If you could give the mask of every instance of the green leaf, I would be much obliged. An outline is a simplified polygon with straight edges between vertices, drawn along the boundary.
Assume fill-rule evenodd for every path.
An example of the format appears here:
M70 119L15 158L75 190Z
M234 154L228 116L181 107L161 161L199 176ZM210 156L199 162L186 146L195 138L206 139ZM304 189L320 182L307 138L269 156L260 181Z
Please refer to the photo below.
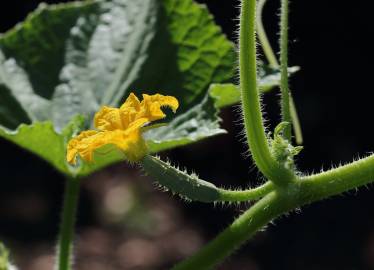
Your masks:
M0 122L6 127L11 129L15 129L21 123L29 123L30 121L27 114L22 107L14 97L11 92L7 86L0 82L0 91L1 95L0 104Z
M209 92L212 97L216 100L215 103L218 108L221 108L235 104L239 102L240 102L241 95L239 87L233 84L212 84L209 89Z
M50 100L51 105L50 118L55 124L57 129L61 130L75 114L84 114L92 117L103 102L104 97L108 97L110 93L118 95L121 86L134 80L146 57L150 41L156 32L155 22L157 10L155 0L133 1L121 1L96 1L55 5L49 7L42 5L34 14L30 15L22 25L4 35L0 40L0 46L9 60L22 66L28 74L35 93ZM45 120L43 117L31 120ZM109 85L118 84L114 89Z
M94 152L94 163L86 163L82 162L77 166L72 166L67 163L66 158L66 146L70 138L78 134L84 124L84 118L79 115L74 117L68 125L60 132L55 131L53 124L50 122L37 122L30 125L21 124L16 130L9 130L0 126L0 136L16 144L41 157L63 174L70 176L78 176L82 177L90 174L106 166L119 161L124 160L124 156L118 149L114 149L111 145L105 146Z
M144 68L139 81L137 81L132 89L141 89L138 93L148 91L152 94L161 89L163 94L173 95L181 102L180 110L184 111L201 101L204 97L209 86L213 82L224 82L232 79L236 60L235 50L233 44L222 34L221 30L214 22L213 18L204 5L200 5L190 0L162 0L163 6L161 13L159 24L159 30L154 41L151 51L151 55ZM157 77L158 73L163 75Z
M148 155L142 160L142 166L146 173L154 179L164 188L172 192L177 194L183 198L188 200L204 202L213 202L219 200L221 197L220 190L213 184L200 179L194 174L189 174L185 171L182 171L168 163L161 160L159 158Z
M65 173L86 175L95 170L123 158L115 154L111 157L98 155L96 165L81 165L74 169L65 164L65 143L70 137L65 134L64 128L75 115L80 114L85 115L87 120L85 127L92 122L93 114L103 105L119 106L131 89L137 93L158 93L176 96L181 104L178 117L166 127L161 127L159 131L154 130L149 141L152 151L158 151L192 142L224 132L219 127L217 113L211 98L205 94L211 82L223 82L232 78L235 55L233 45L222 33L205 6L197 4L191 0L144 0L140 1L124 0L94 0L85 2L76 2L48 6L42 5L22 23L0 37L0 127L0 135L47 160L60 171ZM22 124L34 123L27 126Z
M211 82L220 82L231 78L234 59L233 47L213 21L206 8L190 0L170 1L145 0L141 1L115 0L111 1L93 1L54 5L50 6L42 5L21 24L0 38L0 48L4 54L1 66L5 63L12 66L16 74L5 75L5 78L22 78L14 87L8 87L18 101L25 95L16 90L23 84L30 98L24 99L40 110L34 113L25 102L19 102L33 121L43 121L49 118L55 123L58 130L62 129L75 114L83 114L92 117L102 104L114 106L118 106L130 89L140 93L146 92L150 93L159 92L176 96L184 107L191 106L203 97L205 91Z
M241 95L240 91L239 86L229 83L224 84L211 84L209 90L210 95L217 101L215 103L218 108L221 108L235 104L240 102ZM260 91L263 92L268 92L276 87L280 85L280 70L271 69L263 65L260 65L259 72L260 79L259 83ZM288 69L290 74L291 75L300 69L297 67L292 67Z
M13 58L6 59L0 50L0 82L3 86L2 93L6 91L10 92L9 94L16 98L19 104L23 109L24 107L29 119L33 121L42 120L48 119L48 114L50 105L49 101L38 95L34 93L34 92L26 74L23 69L18 66L16 62ZM21 111L19 108L15 108L15 113L19 113Z
M62 67L65 63L66 42L71 35L71 31L76 24L79 17L82 16L97 8L96 2L91 1L89 2L75 2L67 4L49 5L41 4L35 12L29 14L25 21L19 24L0 38L0 47L7 58L12 58L23 67L28 75L32 85L36 94L45 98L50 99L54 92L55 88L59 83L59 77Z
M57 134L51 122L39 122L31 125L26 125L22 124L14 131L7 130L3 128L0 128L0 135L10 141L38 155L44 159L60 171L65 173L68 171L65 160L65 152L66 154L64 138L61 135Z

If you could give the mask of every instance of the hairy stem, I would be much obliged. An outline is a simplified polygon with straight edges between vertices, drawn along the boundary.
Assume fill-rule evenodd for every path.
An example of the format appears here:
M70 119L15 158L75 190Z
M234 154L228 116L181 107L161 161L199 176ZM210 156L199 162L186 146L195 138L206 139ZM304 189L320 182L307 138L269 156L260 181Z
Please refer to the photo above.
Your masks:
M258 87L257 82L257 68L255 31L256 25L256 0L242 0L240 20L240 27L239 48L240 52L239 57L240 77L242 105L244 117L244 121L248 144L254 161L261 172L269 179L279 184L283 184L289 182L293 177L293 173L278 164L278 163L272 156L269 147L268 140L266 136L262 117Z
M304 177L300 181L304 196L304 200L310 202L319 200L366 185L374 181L374 155L370 156L343 166L324 172L317 174Z
M292 121L296 144L299 145L303 144L303 136L300 122L294 101L291 92L289 97L290 103L290 112Z
M264 27L262 18L263 10L265 4L267 0L259 0L258 3L258 9L256 21L257 25L257 33L263 50L266 58L268 60L270 67L275 68L279 68L279 64L277 59L271 46Z
M280 165L271 155L267 137L266 136L262 117L259 93L257 82L257 70L256 47L256 0L243 0L242 2L240 19L239 56L240 80L242 95L242 103L245 129L248 143L253 158L258 168L267 178L276 183L281 185L291 181L294 177L293 173Z
M258 37L266 58L268 60L270 67L277 69L279 68L279 64L277 59L268 39L263 23L262 17L263 11L264 6L267 0L259 0L258 5L257 28L258 33ZM297 111L296 106L292 97L292 94L290 93L289 97L290 105L289 103L290 109L290 114L293 126L294 133L296 142L300 146L303 142L303 137L300 123Z
M291 123L290 103L290 99L288 79L288 0L281 0L281 24L280 51L281 73L281 98L282 96L281 103L282 117L282 121ZM291 142L291 126L287 126L284 131L284 137Z
M286 185L276 185L274 190L269 193L238 218L226 229L193 256L175 266L172 270L208 269L212 269L229 256L239 247L272 220L281 215L306 204L326 198L370 183L374 181L374 155L365 158L344 166L322 173L294 179L294 181L286 181ZM267 177L269 168L261 162L272 161L267 157L261 159L258 154L267 154L268 146L263 126L259 103L256 81L254 79L256 62L255 57L254 34L253 24L255 13L255 1L243 0L242 5L240 37L240 70L243 105L248 142L254 156L254 160L259 168ZM282 32L287 28L288 0L282 0ZM286 62L285 68L282 66L282 78L288 78L287 71L287 55L283 55L282 65ZM287 54L287 44L281 50ZM282 85L286 87L288 97L288 81ZM282 33L281 42L285 37L288 33ZM254 128L259 128L256 134ZM249 108L248 105L256 105Z
M252 189L244 190L233 190L219 189L219 191L221 198L220 198L222 202L239 202L246 201L257 200L263 197L275 189L274 185L272 182L268 182L263 185Z
M72 261L73 239L76 214L79 195L80 182L79 179L67 178L64 196L64 200L62 213L62 217L58 241L57 260L57 270L70 270Z
M193 256L175 266L172 270L211 269L220 263L268 223L279 216L309 203L342 193L358 187L366 185L374 181L374 155L338 168L318 174L304 177L291 184L284 188L278 188L267 195L259 201L237 219L226 229Z

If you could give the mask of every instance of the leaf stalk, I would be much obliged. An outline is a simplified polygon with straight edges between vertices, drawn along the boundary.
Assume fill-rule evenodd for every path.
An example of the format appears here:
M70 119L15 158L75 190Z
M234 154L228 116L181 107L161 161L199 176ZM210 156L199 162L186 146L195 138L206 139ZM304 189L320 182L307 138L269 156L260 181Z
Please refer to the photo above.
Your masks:
M61 270L70 270L72 264L73 254L72 256L73 246L74 229L76 218L77 206L79 197L80 183L79 179L67 177L65 186L64 199L62 213L62 217L60 225L60 230L58 239L57 252L57 262L56 269Z
M269 181L264 184L258 187L245 190L233 190L219 189L219 192L221 196L220 199L221 202L239 202L252 201L257 200L263 197L275 189L275 187L273 183Z
M280 52L281 83L280 85L281 91L281 103L282 117L282 121L291 123L290 100L290 93L288 79L288 11L289 13L288 7L289 5L288 0L281 0L281 17ZM287 126L284 131L284 138L291 142L291 126Z
M257 31L258 37L266 58L268 61L270 67L277 69L279 68L279 64L276 56L271 46L264 27L262 17L264 5L266 4L267 0L259 0L258 5L258 12L256 20L257 22ZM301 126L298 115L296 107L291 92L289 97L290 105L290 116L292 121L295 138L297 144L300 145L303 143L303 138Z

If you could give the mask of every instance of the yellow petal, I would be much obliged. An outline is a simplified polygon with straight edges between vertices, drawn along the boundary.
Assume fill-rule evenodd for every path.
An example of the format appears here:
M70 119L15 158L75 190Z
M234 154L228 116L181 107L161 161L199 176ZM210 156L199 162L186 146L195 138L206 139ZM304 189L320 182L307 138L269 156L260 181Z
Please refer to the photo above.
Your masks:
M164 96L159 94L151 95L143 94L143 101L141 102L142 112L142 117L145 117L152 121L158 120L163 118L166 116L161 109L163 107L170 107L175 113L179 105L178 101L175 97L169 96Z
M179 102L178 101L175 97L171 96L166 96L159 94L151 95L143 94L143 102L149 102L158 104L161 107L166 107L164 106L170 107L173 111L175 113L179 106Z
M106 107L108 106L103 106L95 115L94 120L94 124L97 129L104 131L110 131L118 129L124 129L125 127L123 126L121 117L120 110L116 108Z
M97 136L98 132L93 130L87 130L89 131L84 131L79 134L79 135L75 137L70 140L67 146L67 154L66 158L68 162L69 163L75 165L76 163L76 157L78 154L82 154L82 150L86 149L95 136L96 134ZM88 154L87 159L90 159L90 156Z
M135 130L139 130L145 125L150 122L148 118L140 118L136 120L130 123L130 124L125 131L128 134L134 132Z
M139 100L134 93L130 93L130 94L126 100L120 108L122 110L130 108L136 111L139 111L140 109L140 104L141 104Z
M161 108L164 107L170 107L174 112L178 109L179 104L177 99L171 96L164 96L159 94L151 95L143 94L143 99L140 103L138 99L132 92L125 102L120 108L120 112L123 129L126 129L130 127L134 126L134 122L138 121L140 119L147 119L147 121L143 120L144 123L158 120L163 118L166 116Z
M110 143L115 145L123 151L126 157L130 161L135 162L140 160L148 153L148 149L146 143L141 135L140 129L136 129L130 133L118 130L111 133Z
M161 119L165 117L165 115L161 108L166 106L171 108L175 112L179 105L178 100L171 96L164 96L159 94L153 95L148 95L144 94L142 103L132 92L122 106L118 109L105 106L100 109L96 114L94 120L94 125L99 131L90 130L82 132L80 135L70 140L67 149L67 161L72 164L76 164L76 156L79 154L84 161L91 162L93 158L93 154L96 149L108 144L112 144L121 149L130 161L137 161L144 157L147 153L147 147L142 135L142 127L149 122Z
M94 151L103 146L110 144L114 145L123 151L129 161L138 161L146 155L148 151L146 144L141 135L141 132L139 128L134 128L132 132L128 130L123 130L105 131L99 132L90 130L82 132L80 135L72 139L68 144L67 161L72 164L76 164L76 156L79 154L82 159L87 162L92 162L94 153Z

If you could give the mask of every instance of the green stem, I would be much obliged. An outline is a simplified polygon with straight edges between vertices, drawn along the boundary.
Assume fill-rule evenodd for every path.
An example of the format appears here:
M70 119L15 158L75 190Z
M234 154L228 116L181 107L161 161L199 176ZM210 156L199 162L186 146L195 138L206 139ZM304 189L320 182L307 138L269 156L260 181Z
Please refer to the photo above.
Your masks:
M289 97L290 103L290 112L293 125L294 134L295 136L296 144L301 145L303 144L303 136L300 122L294 101L291 92Z
M79 179L67 178L64 196L64 200L62 214L62 218L60 228L58 243L58 253L57 270L70 270L71 268L72 255L74 230L79 194L80 183Z
M172 270L211 269L221 262L274 218L311 202L320 200L370 183L374 181L374 154L368 157L344 166L319 174L298 178L286 185L278 186L244 213L212 241L193 256L175 266ZM262 172L267 176L269 167L272 162L271 157L267 156L269 149L264 131L259 103L256 79L256 64L254 40L254 34L255 0L242 0L240 39L240 70L243 108L248 142L253 154L255 162ZM287 65L287 44L283 44L285 36L287 41L288 0L282 0L282 30L283 34L281 39L283 55L282 60L282 80L283 90L286 89L288 98L288 83ZM290 105L289 101L282 106ZM265 154L265 156L258 156L258 154ZM282 91L283 96L286 91Z
M269 193L275 189L274 184L271 182L267 182L263 185L252 189L244 190L233 190L219 189L220 197L221 195L220 201L225 202L239 202L246 201L257 200L261 198Z
M288 11L288 0L281 0L281 18L280 51L281 73L281 93L282 101L281 99L282 117L282 121L291 123L290 102L290 98L288 80ZM284 136L287 140L291 141L291 125L284 130Z
M259 0L258 5L257 27L258 33L258 37L266 58L268 60L270 67L277 69L279 68L279 64L277 59L268 39L263 23L262 17L263 11L264 6L267 0ZM303 139L301 127L296 107L291 92L289 96L290 106L290 114L293 126L295 137L296 142L299 146L303 143Z
M244 122L248 144L252 154L253 159L260 171L269 179L279 184L283 184L289 182L293 177L293 173L278 164L278 163L272 156L269 147L268 140L265 133L260 105L260 101L257 80L256 39L255 41L256 22L256 0L242 0L240 20L240 30L239 45L240 53L239 57L240 73L240 79L242 99L242 103L244 118Z
M226 229L193 256L175 266L172 270L211 269L217 265L230 255L238 248L247 241L258 231L274 219L279 216L309 203L342 193L358 187L366 185L374 181L374 154L368 157L338 168L329 171L314 175L303 177L285 188L280 188L271 192L259 201L237 219Z
M277 59L271 46L269 41L264 27L262 18L263 10L265 4L267 0L259 0L258 5L258 10L256 19L257 25L257 32L262 48L270 66L271 67L275 69L279 68L279 64Z
M278 192L271 192L245 212L213 240L197 253L188 259L176 265L172 270L212 269L230 255L245 242L249 239L259 230L272 220L283 213L288 211L293 208L294 205Z
M308 176L301 178L300 182L303 189L304 203L320 200L332 196L366 185L374 181L374 155L370 156L351 163L328 171L313 175Z

